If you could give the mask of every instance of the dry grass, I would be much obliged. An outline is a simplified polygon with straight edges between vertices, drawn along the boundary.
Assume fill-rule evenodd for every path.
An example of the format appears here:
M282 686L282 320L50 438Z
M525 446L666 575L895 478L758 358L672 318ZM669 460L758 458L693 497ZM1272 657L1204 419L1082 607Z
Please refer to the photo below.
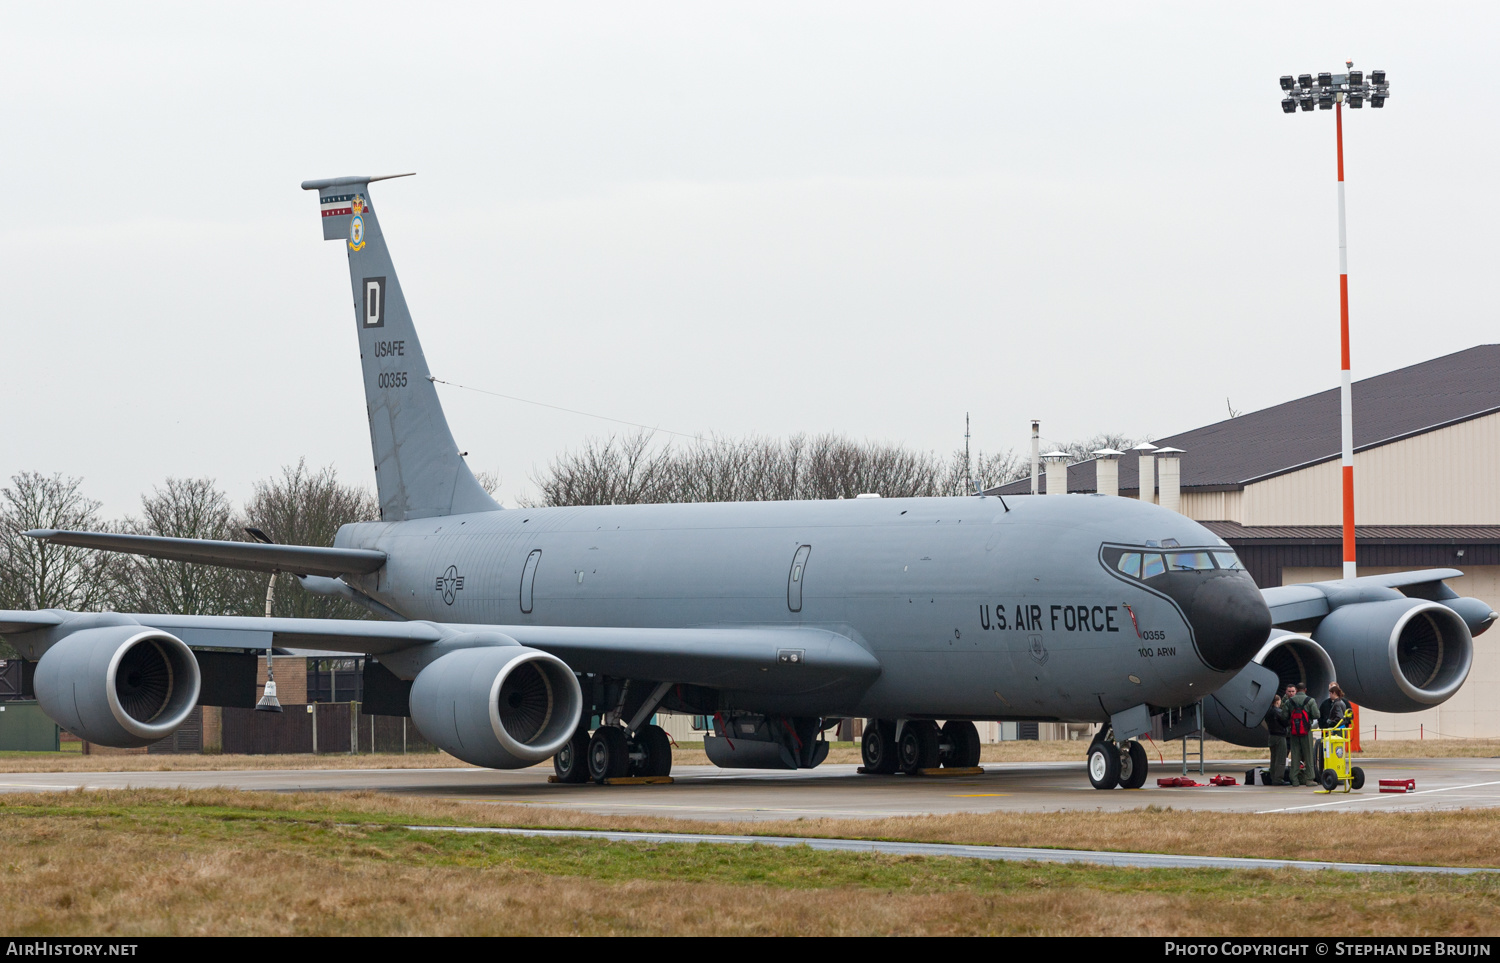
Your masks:
M0 869L0 929L13 934L413 935L564 934L780 935L979 934L1255 935L1259 934L1482 935L1500 930L1500 879L1321 874L1315 879L1293 871L1155 871L829 853L749 847L662 845L411 833L390 821L447 821L517 817L534 825L544 813L362 794L309 796L228 792L119 791L5 798L0 804L0 830L8 844ZM1121 833L1193 814L1122 814ZM667 820L609 820L572 814L545 814L549 820L665 824ZM1361 817L1323 817L1320 828ZM1306 830L1276 819L1284 833Z
M408 812L408 817L490 825L859 838L1051 848L1222 856L1500 868L1500 810L1486 809L1424 812L1323 812L1264 815L1151 807L1122 812L1013 812L961 813L876 819L808 819L746 822L685 820L644 816L606 815L569 809L427 800L387 801L387 797L351 793L349 805L371 806L370 814ZM1300 791L1287 789L1288 798L1298 797Z
M1390 758L1500 758L1500 739L1464 739L1451 738L1444 739L1363 741L1359 756L1367 759Z

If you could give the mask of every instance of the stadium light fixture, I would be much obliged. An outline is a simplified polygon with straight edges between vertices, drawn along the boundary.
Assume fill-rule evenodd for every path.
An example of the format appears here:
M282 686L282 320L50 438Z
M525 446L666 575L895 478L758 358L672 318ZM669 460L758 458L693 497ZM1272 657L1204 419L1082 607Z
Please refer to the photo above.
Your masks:
M1315 83L1311 74L1299 74L1295 84L1289 86L1290 74L1280 77L1280 88L1286 93L1281 102L1284 113L1295 113L1294 103L1300 103L1304 112L1311 111L1315 100L1319 109L1335 109L1336 123L1337 177L1341 343L1341 387L1340 391L1343 511L1343 572L1345 579L1356 576L1354 524L1353 443L1351 395L1350 343L1342 124L1342 108L1346 102L1353 108L1360 108L1367 99L1371 108L1382 108L1390 93L1385 70L1371 70L1367 79L1363 71L1353 70L1353 61L1346 61L1346 73L1320 72Z

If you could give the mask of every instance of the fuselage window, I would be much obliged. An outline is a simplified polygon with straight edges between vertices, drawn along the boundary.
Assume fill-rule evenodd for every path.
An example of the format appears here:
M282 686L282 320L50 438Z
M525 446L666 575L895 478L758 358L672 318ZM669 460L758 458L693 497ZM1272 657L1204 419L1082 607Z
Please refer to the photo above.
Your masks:
M1156 554L1149 554L1144 556L1141 578L1148 579L1161 575L1166 571L1162 555Z
M1172 571L1211 571L1214 567L1210 552L1179 552L1166 555L1168 569Z
M1219 568L1229 570L1240 571L1245 569L1235 553L1229 552L1214 552L1214 557L1218 564Z
M1121 572L1131 577L1140 578L1141 560L1141 555L1138 553L1127 553L1120 558L1117 567Z

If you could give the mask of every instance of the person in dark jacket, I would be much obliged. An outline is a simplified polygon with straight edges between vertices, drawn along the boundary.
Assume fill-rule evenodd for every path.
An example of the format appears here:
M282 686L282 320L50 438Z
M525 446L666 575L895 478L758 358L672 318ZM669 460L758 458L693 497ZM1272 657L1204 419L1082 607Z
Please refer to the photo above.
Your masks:
M1268 731L1270 754L1270 785L1281 786L1287 757L1286 723L1282 719L1280 713L1282 702L1281 696L1277 695L1273 699L1272 706L1265 716L1264 723Z
M1331 683L1328 688L1329 698L1321 702L1319 715L1320 721L1319 728L1325 730L1340 728L1344 725L1344 718L1349 709L1349 704L1340 686L1336 683Z

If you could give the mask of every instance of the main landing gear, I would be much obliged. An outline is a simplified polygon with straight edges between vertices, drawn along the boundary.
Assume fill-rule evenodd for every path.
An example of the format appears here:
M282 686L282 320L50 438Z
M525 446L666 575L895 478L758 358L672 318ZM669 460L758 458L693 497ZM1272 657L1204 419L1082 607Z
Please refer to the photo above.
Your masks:
M864 772L868 774L916 773L923 769L940 768L966 768L978 765L981 746L977 729L972 722L951 719L941 727L931 720L907 720L901 723L890 720L870 720L866 726L861 745Z
M629 777L665 777L670 775L672 764L672 743L665 730L653 724L643 726L632 735L619 725L602 725L590 735L586 727L579 728L568 743L553 758L556 782L578 784L592 780L601 784L610 779Z
M1146 782L1148 767L1147 755L1143 746L1132 740L1123 745L1117 744L1102 732L1090 745L1087 758L1087 768L1090 781L1094 788L1104 790L1116 788L1134 789L1141 788Z

